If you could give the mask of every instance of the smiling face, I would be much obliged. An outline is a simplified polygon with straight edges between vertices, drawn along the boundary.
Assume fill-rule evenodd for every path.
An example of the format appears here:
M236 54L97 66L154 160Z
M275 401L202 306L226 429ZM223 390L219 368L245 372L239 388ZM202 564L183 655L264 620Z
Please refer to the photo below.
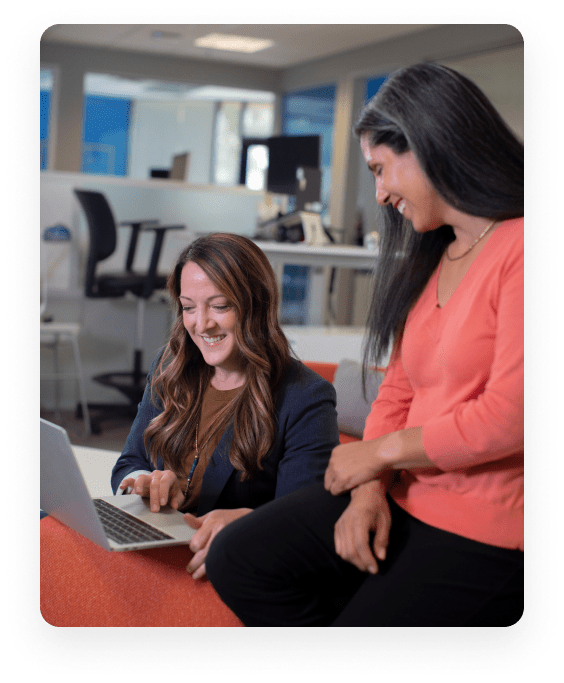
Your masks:
M414 229L418 232L424 232L438 228L445 223L449 207L431 184L422 170L414 154L410 151L397 155L391 148L384 144L374 146L370 144L369 137L366 133L361 136L361 149L368 166L375 178L376 190L376 200L381 206L390 204L412 223Z
M235 335L237 320L235 311L230 301L213 283L200 266L188 261L181 271L179 300L182 306L184 326L194 343L199 348L206 363L216 369L215 376L227 377L243 379L242 359Z

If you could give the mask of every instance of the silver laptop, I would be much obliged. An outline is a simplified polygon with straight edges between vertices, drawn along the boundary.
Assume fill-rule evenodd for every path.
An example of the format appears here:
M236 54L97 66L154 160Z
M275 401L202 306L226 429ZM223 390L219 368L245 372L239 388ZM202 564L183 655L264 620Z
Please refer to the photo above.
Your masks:
M184 521L182 513L165 506L157 513L150 512L149 500L133 494L103 497L92 499L89 493L66 432L63 428L40 418L41 471L40 480L40 506L42 510L107 550L114 551L125 551L184 544L188 544L195 532Z

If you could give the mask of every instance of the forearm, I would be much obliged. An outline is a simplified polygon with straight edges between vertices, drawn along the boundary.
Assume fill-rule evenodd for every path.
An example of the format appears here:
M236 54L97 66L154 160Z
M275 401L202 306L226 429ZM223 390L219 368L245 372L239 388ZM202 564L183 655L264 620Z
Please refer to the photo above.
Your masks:
M412 427L389 434L375 441L375 456L379 461L382 471L435 467L437 466L431 461L426 452L422 440L422 427Z

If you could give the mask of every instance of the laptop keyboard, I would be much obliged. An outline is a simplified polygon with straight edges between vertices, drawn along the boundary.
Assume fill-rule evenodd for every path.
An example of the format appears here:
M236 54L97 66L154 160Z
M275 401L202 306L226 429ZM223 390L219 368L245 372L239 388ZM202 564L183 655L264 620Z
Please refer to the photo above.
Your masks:
M101 499L93 499L94 504L107 536L115 542L123 545L132 543L154 541L171 539L174 538L138 519L123 510L112 505L106 501Z

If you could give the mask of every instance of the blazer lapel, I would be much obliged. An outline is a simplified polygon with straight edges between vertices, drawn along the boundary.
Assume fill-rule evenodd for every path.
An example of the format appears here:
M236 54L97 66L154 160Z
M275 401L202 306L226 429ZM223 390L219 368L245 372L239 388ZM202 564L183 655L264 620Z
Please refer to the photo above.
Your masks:
M234 469L228 457L233 433L233 423L230 423L213 453L204 474L198 507L198 517L214 509L217 501L222 491Z

